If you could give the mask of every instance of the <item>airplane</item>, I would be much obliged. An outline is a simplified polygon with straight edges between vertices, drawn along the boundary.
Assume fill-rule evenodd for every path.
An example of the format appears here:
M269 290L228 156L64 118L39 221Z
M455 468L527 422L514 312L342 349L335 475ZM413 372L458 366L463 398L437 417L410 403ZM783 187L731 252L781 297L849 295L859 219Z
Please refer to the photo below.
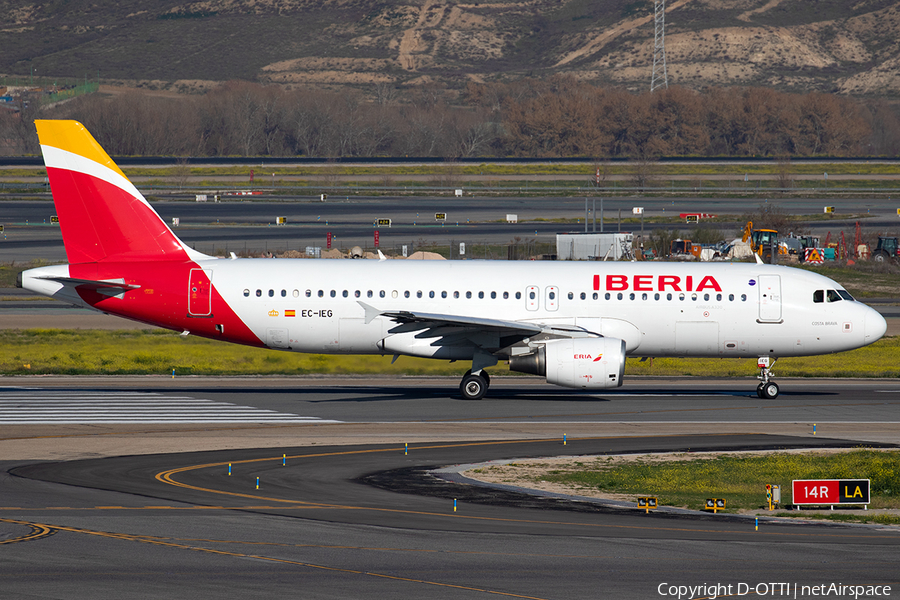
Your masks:
M463 399L482 399L491 384L487 369L505 360L512 371L539 375L559 386L589 390L617 388L623 384L626 357L757 357L759 398L774 399L780 392L771 370L778 357L830 354L873 344L886 333L886 321L878 312L854 299L839 283L816 273L777 265L741 263L486 261L348 260L224 258L205 255L182 243L81 123L69 120L37 120L36 126L69 263L21 271L17 286L64 301L189 335L277 350L325 354L403 355L472 363L459 386Z

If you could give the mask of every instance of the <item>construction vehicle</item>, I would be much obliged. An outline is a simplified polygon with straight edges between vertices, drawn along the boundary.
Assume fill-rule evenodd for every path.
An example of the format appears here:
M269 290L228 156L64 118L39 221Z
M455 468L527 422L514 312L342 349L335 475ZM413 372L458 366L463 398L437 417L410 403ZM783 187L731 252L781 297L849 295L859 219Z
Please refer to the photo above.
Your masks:
M872 253L872 259L876 262L884 262L888 260L896 260L900 259L900 245L898 245L898 237L885 237L879 236L877 247Z
M797 253L799 263L800 262L805 262L809 256L815 257L814 261L818 262L818 258L822 256L821 249L819 242L819 237L815 236L799 236L798 238L800 247ZM819 250L819 252L811 253L812 250Z
M753 229L753 225L752 221L748 221L743 231L742 242L750 241L751 250L760 256L764 262L772 263L772 247L778 247L777 254L787 256L788 250L786 246L778 243L778 234L776 230L770 229Z
M671 242L670 249L670 257L686 259L690 260L699 258L702 247L700 244L696 244L689 240L676 239Z

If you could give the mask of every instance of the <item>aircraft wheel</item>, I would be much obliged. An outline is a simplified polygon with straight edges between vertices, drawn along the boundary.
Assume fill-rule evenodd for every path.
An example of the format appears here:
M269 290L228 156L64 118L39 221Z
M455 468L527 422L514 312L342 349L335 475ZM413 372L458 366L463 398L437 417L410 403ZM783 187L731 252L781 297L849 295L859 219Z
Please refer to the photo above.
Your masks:
M480 374L474 375L470 373L463 377L460 387L460 391L464 399L469 400L478 400L484 397L488 387L487 379Z
M763 388L765 384L764 383L760 383L757 387L756 392L758 397L760 398L764 398L763 393Z
M489 375L486 371L482 371L480 374L484 379L485 381L486 387L489 388L491 383L491 380Z
M779 391L779 387L776 383L772 382L768 382L763 384L760 389L761 393L761 397L765 399L774 399L778 397Z

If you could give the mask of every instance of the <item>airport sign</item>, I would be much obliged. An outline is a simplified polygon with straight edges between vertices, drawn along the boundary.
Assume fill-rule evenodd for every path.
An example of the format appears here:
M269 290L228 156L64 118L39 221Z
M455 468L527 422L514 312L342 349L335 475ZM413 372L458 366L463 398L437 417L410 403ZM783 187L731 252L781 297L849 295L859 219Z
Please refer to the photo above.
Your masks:
M837 479L828 479L826 480L792 480L792 504L799 505L866 504L870 503L870 479L841 480Z

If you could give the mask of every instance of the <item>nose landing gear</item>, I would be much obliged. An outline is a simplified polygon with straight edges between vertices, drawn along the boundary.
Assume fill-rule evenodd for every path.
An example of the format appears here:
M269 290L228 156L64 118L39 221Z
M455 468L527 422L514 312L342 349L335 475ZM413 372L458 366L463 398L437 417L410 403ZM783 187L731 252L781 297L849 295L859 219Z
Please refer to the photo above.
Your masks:
M779 387L774 381L770 381L770 377L773 377L772 368L778 358L770 360L768 356L764 356L758 358L758 367L760 371L758 378L762 381L757 387L757 394L760 399L773 399L777 397L779 393Z

